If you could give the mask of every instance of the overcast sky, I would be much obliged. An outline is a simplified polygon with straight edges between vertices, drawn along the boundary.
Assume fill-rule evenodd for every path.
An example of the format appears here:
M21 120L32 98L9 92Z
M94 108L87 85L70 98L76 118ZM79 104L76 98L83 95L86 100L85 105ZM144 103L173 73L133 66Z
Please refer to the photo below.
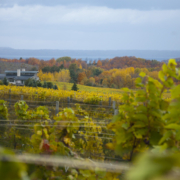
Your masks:
M0 0L0 47L11 47L17 49L43 49L96 50L180 50L180 0L50 0Z

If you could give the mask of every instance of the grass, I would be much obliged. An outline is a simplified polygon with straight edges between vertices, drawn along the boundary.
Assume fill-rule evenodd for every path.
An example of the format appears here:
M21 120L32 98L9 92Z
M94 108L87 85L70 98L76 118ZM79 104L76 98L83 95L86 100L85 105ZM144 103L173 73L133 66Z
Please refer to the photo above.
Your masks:
M123 89L115 89L111 88L95 87L82 85L78 84L77 87L78 85L79 91L93 92L100 93L102 93L107 94L112 93L119 94L117 93L121 94L123 91ZM56 83L60 89L64 89L65 85L66 86L66 90L71 90L71 89L73 85L73 83L61 82L56 82ZM171 96L170 92L165 92L164 95L165 100L166 98L170 98ZM135 91L137 90L132 90Z
M88 86L77 84L77 85L79 89L79 91L95 92L100 93L121 93L124 91L121 89L105 88L101 87L96 87ZM71 89L73 85L73 83L61 82L56 82L56 83L60 89L64 89L65 85L66 86L66 90L71 90Z

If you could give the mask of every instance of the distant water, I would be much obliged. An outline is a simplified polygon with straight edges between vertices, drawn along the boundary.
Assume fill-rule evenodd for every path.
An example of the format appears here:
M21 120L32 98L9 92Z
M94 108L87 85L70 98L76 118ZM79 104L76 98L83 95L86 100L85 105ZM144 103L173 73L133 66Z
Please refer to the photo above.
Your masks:
M57 59L58 58L61 56L20 56L22 57L15 55L16 56L10 55L12 56L8 55L3 55L1 56L0 54L0 58L13 59L19 59L21 58L26 59L32 57L42 60L49 60L53 58ZM87 61L92 61L96 60L95 61L99 60L110 59L115 58L111 56L103 56L99 57L95 56L87 56L89 57L83 56L74 56L70 58L81 59ZM155 58L151 57L139 57L147 60L156 60L158 61L167 60L170 58L164 57L159 57Z
M109 59L119 56L117 57L128 56L133 56L150 60L159 60L157 61L167 60L170 58L176 58L180 57L180 50L173 51L167 50L157 51L159 50L49 50L42 49L36 50L32 50L5 48L0 48L0 57L3 58L13 59L14 58L18 59L21 57L25 59L30 57L34 57L39 59L48 60L54 58L56 59L60 57L67 56L78 59L86 60L88 61Z

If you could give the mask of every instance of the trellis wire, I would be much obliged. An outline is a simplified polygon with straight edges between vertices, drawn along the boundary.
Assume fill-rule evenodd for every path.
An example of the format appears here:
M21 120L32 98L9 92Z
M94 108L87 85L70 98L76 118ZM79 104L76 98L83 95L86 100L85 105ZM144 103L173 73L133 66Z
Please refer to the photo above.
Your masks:
M73 134L79 136L83 136L95 138L108 139L112 139L114 138L105 137L93 136L86 135L82 134Z
M80 134L80 132L84 132L92 134L98 133L96 134L100 135L104 135L115 136L115 134L111 134L98 132L94 132L82 131L78 131ZM12 127L12 128L26 130L30 130L34 131L34 129L26 128L22 128ZM78 135L80 135L79 133ZM86 136L88 136L87 134ZM83 134L82 133L82 135L83 135Z
M105 133L94 132L82 131L77 131L80 132L84 132L92 134L96 134L94 133L106 135L115 136L115 134L111 134Z
M82 121L78 122L70 121L65 121L61 120L63 121L48 120L0 120L0 122L23 122L21 123L26 122L32 122L36 123L39 122L43 122L47 121L48 122L53 122L51 123L55 122L70 123L79 124L83 123L87 123L102 124L107 124L109 123L101 122L97 122L91 121L93 122Z
M21 124L0 124L0 126L18 126L29 127L40 126L44 127L42 126L46 126L46 125L41 124L43 125L29 125L23 124L25 125ZM96 126L76 126L62 125L48 125L48 126L53 127L98 127ZM101 126L101 128L106 128L106 126Z
M87 135L83 134L79 134L75 133L74 135L81 136L91 137L95 138L93 137L104 139L114 139L112 138L106 137L92 136ZM27 128L23 128L11 127L16 129L19 130L17 129L22 130L26 130L35 131L32 129ZM105 134L108 135L112 135L110 134L102 133L98 133L98 135L104 134L103 135Z

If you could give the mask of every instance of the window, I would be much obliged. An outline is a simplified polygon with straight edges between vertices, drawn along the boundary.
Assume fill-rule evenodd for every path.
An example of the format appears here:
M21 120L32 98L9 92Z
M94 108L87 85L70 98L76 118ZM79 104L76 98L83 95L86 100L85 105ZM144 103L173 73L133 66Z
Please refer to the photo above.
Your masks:
M6 73L6 76L17 76L17 73Z
M9 80L9 82L14 82L14 79L11 78L7 80Z
M22 73L22 76L34 76L36 74L32 73Z

